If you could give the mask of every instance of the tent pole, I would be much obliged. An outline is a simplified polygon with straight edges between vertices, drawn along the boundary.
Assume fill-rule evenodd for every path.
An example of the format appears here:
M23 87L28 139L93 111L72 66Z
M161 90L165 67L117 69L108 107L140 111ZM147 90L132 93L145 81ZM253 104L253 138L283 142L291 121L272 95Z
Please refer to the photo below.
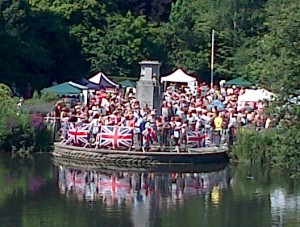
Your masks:
M214 67L214 29L212 29L212 34L211 49L211 85L210 83L211 88L213 88L214 72L213 73Z

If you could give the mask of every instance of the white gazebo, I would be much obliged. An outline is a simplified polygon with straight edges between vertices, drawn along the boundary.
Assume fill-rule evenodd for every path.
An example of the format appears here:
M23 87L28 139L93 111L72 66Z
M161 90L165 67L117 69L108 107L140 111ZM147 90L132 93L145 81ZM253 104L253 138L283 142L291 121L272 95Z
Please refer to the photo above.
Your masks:
M247 89L244 94L240 95L238 99L238 110L242 109L245 105L247 103L256 103L260 101L267 100L272 101L276 96L275 94L265 89Z
M103 72L100 72L98 73L92 77L88 79L91 82L98 85L101 85L106 88L106 87L113 88L119 88L119 85L118 84L114 82L106 76Z
M238 102L256 102L264 100L272 100L275 96L275 94L265 89L247 89L244 94L240 95L238 99Z
M187 83L191 82L196 81L196 78L193 77L186 73L182 68L179 68L170 74L161 78L161 82L170 82L183 83Z

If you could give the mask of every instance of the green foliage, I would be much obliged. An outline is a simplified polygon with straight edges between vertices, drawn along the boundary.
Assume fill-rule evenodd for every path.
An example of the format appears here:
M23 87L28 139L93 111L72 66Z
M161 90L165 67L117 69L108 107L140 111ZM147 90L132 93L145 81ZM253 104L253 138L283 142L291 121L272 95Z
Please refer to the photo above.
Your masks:
M85 49L86 53L93 53L93 57L90 58L93 70L96 71L101 69L112 75L127 75L134 71L133 69L138 67L137 63L148 55L144 45L146 41L146 34L149 32L145 18L141 17L134 18L129 12L124 18L120 15L115 15L107 17L107 25L105 29L105 33L104 37L99 34L95 36L95 42L88 43Z
M277 97L275 102L273 102L268 112L279 121L280 131L273 132L267 131L259 134L255 133L244 132L240 134L235 154L239 159L250 157L251 160L262 160L276 166L293 170L295 173L299 172L300 155L299 144L299 139L300 135L299 130L300 126L299 121L300 111L300 107L297 103L297 98L291 103L291 99L299 96L300 82L300 63L299 59L300 49L299 41L298 37L300 25L300 21L299 17L295 16L300 14L299 2L291 0L286 1L270 0L266 3L264 25L266 29L263 33L253 40L252 49L245 50L246 54L238 53L246 58L242 62L247 63L244 68L245 71L250 78L255 81L276 93ZM249 43L247 47L251 47L251 43Z
M300 106L290 102L291 98L299 96L300 84L300 47L299 43L300 13L299 0L179 0L175 1L167 0L139 1L105 0L101 1L91 0L8 0L0 2L0 80L7 83L16 82L22 93L28 81L36 90L47 85L55 79L59 82L73 79L87 75L89 71L103 70L109 74L117 77L138 76L138 61L146 59L158 59L163 63L162 74L179 66L185 68L188 72L197 74L204 81L209 74L210 67L211 31L215 30L215 48L214 64L216 77L228 78L241 75L271 90L278 95L268 114L280 120L284 133L275 136L269 132L242 138L241 154L235 153L241 158L250 158L264 162L269 161L275 164L296 161L298 156L291 151L297 150L298 141L294 138L298 138ZM9 97L11 91L0 89L0 97L4 91L5 98L0 101L3 106L0 127L5 128L6 116L15 116L15 101ZM27 102L24 107L29 106L29 112L48 112L52 100L36 97ZM261 142L254 145L249 142L250 150L259 150L257 155L246 150L247 137ZM282 152L282 156L270 152L270 149ZM297 156L288 157L286 151ZM287 140L292 134L294 139ZM269 153L275 157L269 159Z
M12 104L8 102L5 102L5 106L4 104L0 110L0 147L9 148L11 148L10 145L14 146L21 140L23 144L23 135L25 136L29 131L30 130L29 119L27 115L19 114L18 113L17 106L15 102L13 106Z
M267 160L268 156L267 154L270 153L271 148L273 140L276 134L276 130L268 131L264 131L258 132L253 129L246 128L242 128L238 130L237 138L237 142L234 147L234 148L231 153L231 155L239 160L257 163L265 163L270 160Z
M43 116L39 115L32 115L25 112L17 105L17 100L13 99L8 95L10 90L6 85L0 84L1 103L0 114L0 148L6 150L12 150L17 151L21 149L26 150L38 151L42 150L45 151L49 151L52 140L50 131L43 125Z
M72 76L77 76L87 69L87 64L81 55L79 42L69 33L69 28L65 21L61 18L52 13L45 11L38 10L32 7L25 0L12 1L8 0L1 3L0 12L0 69L1 81L9 83L15 82L23 94L27 83L30 82L33 87L39 89L56 79L59 81L68 79Z
M52 138L52 131L50 130L46 127L41 127L43 128L35 128L33 131L32 135L34 139L33 150L33 151L38 152L49 152L51 151L53 139Z
M285 83L291 80L298 81L294 76L298 71L299 62L296 57L299 49L297 38L299 22L299 9L297 0L280 1L276 0L180 0L173 2L169 0L138 1L134 0L125 1L98 1L94 0L88 1L81 0L71 1L34 0L26 1L19 0L1 2L0 37L0 52L0 71L5 79L9 81L21 79L22 85L31 80L33 86L38 88L56 78L60 81L87 74L88 64L91 71L105 70L108 74L118 76L136 76L138 68L137 61L145 59L159 59L165 64L161 70L168 70L180 66L192 73L203 75L202 79L209 73L210 61L210 54L211 30L215 28L215 70L216 76L231 77L236 74L250 77L251 79L265 83L284 81L276 75L287 75L286 71L294 70Z
M191 2L180 0L172 4L172 6L169 23L163 24L161 31L161 34L158 39L161 45L167 54L168 64L174 67L181 66L193 74L207 68L209 57L209 51L210 35L212 27L212 23L210 20L206 20L211 16L212 11L208 10L211 5L207 4L202 7L202 1L191 1Z
M0 102L10 98L14 95L13 94L11 90L7 85L3 84L0 83Z
M288 130L282 129L268 129L258 132L252 129L240 129L238 133L237 142L232 151L231 152L231 156L236 159L256 164L270 164L274 168L286 169L294 173L298 173L300 168L300 139L299 125L290 126Z
M300 49L298 34L299 34L300 22L300 18L294 15L300 15L300 8L297 1L290 0L286 1L270 0L267 5L266 12L267 17L264 23L267 29L267 32L261 35L257 40L255 46L255 51L253 57L248 66L249 76L256 80L283 97L289 94L293 94L300 89L299 78L300 80L300 63L299 59Z
M45 93L41 95L38 94L38 92L34 92L32 99L25 100L25 101L22 108L23 112L32 113L30 114L36 113L40 113L45 115L50 112L51 112L53 107L56 102L60 100L60 99L56 94L50 93Z

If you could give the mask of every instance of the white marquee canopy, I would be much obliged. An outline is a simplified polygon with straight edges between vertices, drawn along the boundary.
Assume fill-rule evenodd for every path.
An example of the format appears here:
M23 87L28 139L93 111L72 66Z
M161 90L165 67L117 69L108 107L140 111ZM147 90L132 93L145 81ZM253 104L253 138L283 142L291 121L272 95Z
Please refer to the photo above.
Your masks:
M114 87L118 88L119 86L118 84L114 82L106 76L103 72L100 72L98 73L92 77L88 79L91 82L95 84L102 85L104 86L102 87Z
M238 99L238 102L257 102L261 100L271 100L274 96L275 98L275 94L267 90L263 89L254 89L256 90L251 89L247 89L244 94L240 95Z
M174 72L167 76L161 78L161 82L173 82L182 83L186 83L194 81L197 79L189 75L183 70L180 68L174 71Z

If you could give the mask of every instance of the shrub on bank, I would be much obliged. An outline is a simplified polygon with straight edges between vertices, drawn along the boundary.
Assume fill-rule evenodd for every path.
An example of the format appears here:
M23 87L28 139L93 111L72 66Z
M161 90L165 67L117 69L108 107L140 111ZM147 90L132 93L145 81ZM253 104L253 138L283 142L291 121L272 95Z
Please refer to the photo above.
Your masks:
M232 157L242 161L249 161L253 163L264 163L268 162L268 155L271 151L272 144L277 133L274 130L270 131L262 131L258 132L253 129L247 128L240 128L237 132L237 141L231 153Z
M0 112L0 148L7 151L13 150L14 151L24 150L31 151L49 151L51 146L51 140L52 142L51 134L44 124L43 121L43 116L39 114L32 114L23 111L17 103L18 100L12 98L10 94L6 89L11 89L5 85L0 84L1 105Z
M265 129L261 131L256 131L252 129L243 128L238 130L237 135L237 141L231 152L232 158L241 161L246 161L255 164L259 163L262 164L270 164L273 168L277 167L287 169L295 173L299 172L300 168L300 133L297 126L294 125L289 127L288 129L276 129L278 128L270 129Z
M14 150L12 151L26 150L34 152L41 151L50 151L52 141L52 137L51 133L44 124L42 115L34 114L20 113L11 111L5 113L2 112L0 117L1 125L5 126L0 128L0 147L7 151Z
M60 98L56 95L51 93L47 93L40 95L36 92L34 92L33 96L31 99L25 100L25 101L22 107L22 110L29 113L38 113L45 114L50 113L54 105L59 99Z

